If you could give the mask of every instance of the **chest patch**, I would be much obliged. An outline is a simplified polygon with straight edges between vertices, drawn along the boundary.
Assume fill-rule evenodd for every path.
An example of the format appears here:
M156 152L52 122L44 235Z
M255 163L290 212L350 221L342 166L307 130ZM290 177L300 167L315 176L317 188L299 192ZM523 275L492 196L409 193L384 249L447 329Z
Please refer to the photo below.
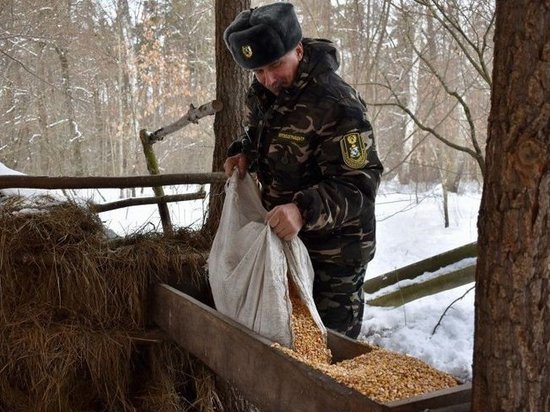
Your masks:
M365 145L360 133L351 133L344 136L343 137L340 142L341 151L343 158L345 164L349 167L354 169L358 169L364 167L367 163L367 153Z
M277 135L277 140L287 140L295 142L299 144L300 144L304 143L305 139L305 137L301 135L297 135L281 132Z

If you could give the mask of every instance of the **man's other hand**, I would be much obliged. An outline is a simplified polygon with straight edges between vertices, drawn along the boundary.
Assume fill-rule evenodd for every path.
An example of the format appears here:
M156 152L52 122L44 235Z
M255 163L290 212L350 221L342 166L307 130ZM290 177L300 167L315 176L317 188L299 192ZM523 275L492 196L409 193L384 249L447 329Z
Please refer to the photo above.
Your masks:
M300 231L304 224L302 216L296 204L292 203L275 206L272 210L267 213L266 217L266 221L272 228L278 237L284 240L288 241L296 237L299 231Z
M241 179L244 177L248 168L248 160L244 154L240 153L239 154L229 157L225 160L224 165L224 169L226 176L231 177L236 166L238 170L238 175Z

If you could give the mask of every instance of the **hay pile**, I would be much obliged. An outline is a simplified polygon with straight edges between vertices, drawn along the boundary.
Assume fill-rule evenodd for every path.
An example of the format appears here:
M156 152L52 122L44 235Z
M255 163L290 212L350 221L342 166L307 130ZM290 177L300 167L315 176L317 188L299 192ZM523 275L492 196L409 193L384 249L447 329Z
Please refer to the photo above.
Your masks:
M51 200L42 198L29 210L27 201L17 198L7 198L0 203L0 411L72 411L135 410L166 411L211 410L217 398L213 390L212 375L201 365L168 341L143 339L152 325L149 316L148 298L154 284L160 281L171 283L192 283L197 290L207 292L204 270L205 256L212 239L200 233L183 230L168 238L157 234L141 234L117 240L109 240L99 219L89 211L70 203L52 204Z

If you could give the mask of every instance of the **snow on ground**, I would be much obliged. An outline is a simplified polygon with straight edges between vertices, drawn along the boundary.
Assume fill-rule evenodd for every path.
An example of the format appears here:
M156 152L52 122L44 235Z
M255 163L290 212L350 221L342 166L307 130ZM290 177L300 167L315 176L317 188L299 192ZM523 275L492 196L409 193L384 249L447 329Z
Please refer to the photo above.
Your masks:
M441 187L435 187L415 193L414 188L402 187L392 182L384 182L381 187L377 200L377 249L376 256L367 269L367 278L374 277L395 269L477 240L477 216L481 196L479 188L473 188L458 194L449 194L449 227L444 229ZM462 380L470 380L473 349L474 305L474 290L465 293L474 286L470 284L411 302L396 308L385 308L366 306L362 332L360 338L395 351L415 356L442 370L450 373ZM155 204L121 209L99 214L103 222L119 236L141 230L161 229L160 221ZM172 222L178 226L201 227L207 206L206 199L170 204ZM120 189L71 191L74 196L100 203L120 200ZM198 191L198 185L165 188L168 194ZM446 308L457 299L433 335L432 332ZM0 174L19 174L0 164ZM152 190L137 191L136 196L152 196ZM34 191L26 190L20 193L27 195Z
M478 190L470 190L460 194L449 194L448 206L450 223L448 228L444 228L441 187L437 187L417 194L413 190L389 183L382 186L377 199L377 253L367 270L367 278L371 278L412 263L477 240L477 218L481 195ZM467 291L473 287L473 283L414 301L397 308L385 308L366 305L362 331L360 338L395 351L418 357L435 367L450 373L464 381L471 380L472 372L474 313L474 290ZM459 299L446 314L433 335L433 331L445 309L456 299ZM411 280L399 282L402 287L410 284Z

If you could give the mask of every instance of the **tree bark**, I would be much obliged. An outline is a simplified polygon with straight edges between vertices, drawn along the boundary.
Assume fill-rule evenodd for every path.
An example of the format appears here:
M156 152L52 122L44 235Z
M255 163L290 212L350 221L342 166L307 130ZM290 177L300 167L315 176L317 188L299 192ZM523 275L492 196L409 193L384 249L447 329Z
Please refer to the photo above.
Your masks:
M249 75L235 63L223 40L223 32L239 12L250 7L250 0L226 1L216 0L215 9L216 32L215 37L216 61L216 99L222 102L223 110L216 113L214 122L215 144L213 158L212 171L222 171L227 149L231 142L243 133L243 125L245 118L245 99L249 83ZM214 184L210 191L208 219L206 225L208 230L214 233L217 229L221 213L224 198L223 193L224 184Z
M493 73L492 97L486 157L487 166L479 220L479 255L477 267L473 395L473 411L549 411L550 407L550 169L550 9L548 2L521 0L510 1L498 0L496 5L495 55Z

